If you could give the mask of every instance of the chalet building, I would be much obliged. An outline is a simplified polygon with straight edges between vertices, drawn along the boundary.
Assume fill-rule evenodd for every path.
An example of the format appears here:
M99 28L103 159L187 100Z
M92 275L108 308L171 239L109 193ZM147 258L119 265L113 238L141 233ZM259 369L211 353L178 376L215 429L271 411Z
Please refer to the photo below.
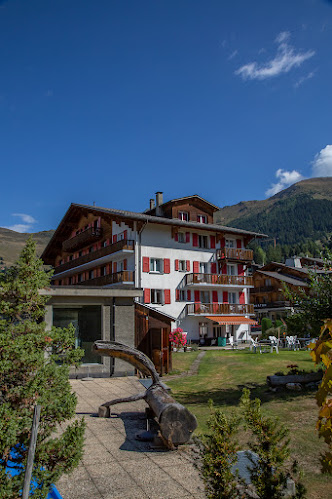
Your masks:
M253 286L253 280L246 269L253 257L252 251L245 247L255 237L265 237L261 234L215 224L212 217L219 208L196 195L164 202L162 192L157 192L155 200L151 198L149 209L142 213L91 206L72 204L60 223L42 256L45 263L54 266L53 287L97 288L126 290L141 290L142 295L135 298L140 316L138 323L142 325L142 315L145 309L148 322L159 321L159 329L165 331L176 326L184 329L189 340L210 342L219 338L220 343L231 337L235 340L248 339L253 321L254 308L249 299L249 291ZM141 334L136 336L136 345L144 342Z
M273 321L282 319L294 313L294 304L285 298L283 291L285 284L292 291L297 291L300 289L309 290L308 267L303 267L299 265L301 258L295 258L287 260L288 265L272 262L256 270L253 275L254 286L251 292L251 302L254 307L256 316L260 322L263 317L268 317Z

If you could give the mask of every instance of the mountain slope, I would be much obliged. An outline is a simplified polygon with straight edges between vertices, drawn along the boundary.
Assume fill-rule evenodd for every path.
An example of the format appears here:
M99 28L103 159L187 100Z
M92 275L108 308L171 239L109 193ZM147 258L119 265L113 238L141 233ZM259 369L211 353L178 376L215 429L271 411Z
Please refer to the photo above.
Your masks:
M224 207L215 214L215 221L222 224L265 233L276 239L281 244L295 244L309 240L324 240L329 237L332 231L332 177L305 180L301 181L265 200L242 202L236 205Z
M2 257L6 266L10 266L17 260L20 253L23 248L24 247L29 236L32 235L36 242L36 246L37 254L41 255L48 242L52 236L55 230L44 231L30 234L26 233L20 233L10 230L11 229L0 228L0 257Z

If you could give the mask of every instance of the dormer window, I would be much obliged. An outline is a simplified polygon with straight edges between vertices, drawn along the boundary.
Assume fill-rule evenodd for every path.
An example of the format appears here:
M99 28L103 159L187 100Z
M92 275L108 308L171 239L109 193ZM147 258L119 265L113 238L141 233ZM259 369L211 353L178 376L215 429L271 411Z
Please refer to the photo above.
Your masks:
M188 212L180 211L179 212L178 217L179 215L179 220L184 221L189 221L189 216Z
M205 215L199 214L197 216L197 222L200 223L206 224L207 222L207 217Z

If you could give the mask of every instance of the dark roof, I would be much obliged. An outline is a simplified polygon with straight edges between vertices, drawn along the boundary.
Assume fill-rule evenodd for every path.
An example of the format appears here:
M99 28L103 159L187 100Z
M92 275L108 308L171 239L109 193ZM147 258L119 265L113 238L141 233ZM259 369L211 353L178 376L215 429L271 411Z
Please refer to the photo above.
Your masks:
M178 219L155 216L144 213L134 212L109 208L97 207L94 206L77 204L74 203L70 206L79 207L102 213L110 214L121 217L140 221L167 225L180 226L190 228L194 228L202 230L206 230L239 234L261 237L268 237L267 235L263 234L230 227L217 224L204 224L196 222L186 221L182 221Z
M256 272L276 279L280 281L288 283L296 286L307 287L309 286L308 283L303 280L298 279L276 272L271 272L267 271L257 270Z
M164 207L169 204L175 203L180 201L184 201L195 198L199 199L199 200L208 205L212 207L216 210L216 211L221 209L217 206L206 200L200 196L196 194L188 196L187 196L174 199L167 201L166 201L159 206L160 207ZM144 213L147 213L156 209L156 205L154 208L145 210Z

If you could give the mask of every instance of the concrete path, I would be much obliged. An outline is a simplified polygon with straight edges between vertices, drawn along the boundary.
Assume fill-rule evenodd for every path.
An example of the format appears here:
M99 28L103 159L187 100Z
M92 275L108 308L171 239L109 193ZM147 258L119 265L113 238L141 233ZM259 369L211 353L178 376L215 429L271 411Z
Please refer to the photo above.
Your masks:
M71 380L73 390L78 394L77 417L84 416L87 424L84 458L81 464L72 474L63 476L56 485L64 499L111 499L115 498L130 499L150 498L154 499L205 498L204 485L197 470L193 464L190 451L182 447L175 451L152 449L150 444L137 441L134 437L136 433L146 429L145 410L146 405L144 401L115 405L110 420L96 417L99 405L114 398L132 395L145 390L136 377L121 378L97 379L91 381Z

